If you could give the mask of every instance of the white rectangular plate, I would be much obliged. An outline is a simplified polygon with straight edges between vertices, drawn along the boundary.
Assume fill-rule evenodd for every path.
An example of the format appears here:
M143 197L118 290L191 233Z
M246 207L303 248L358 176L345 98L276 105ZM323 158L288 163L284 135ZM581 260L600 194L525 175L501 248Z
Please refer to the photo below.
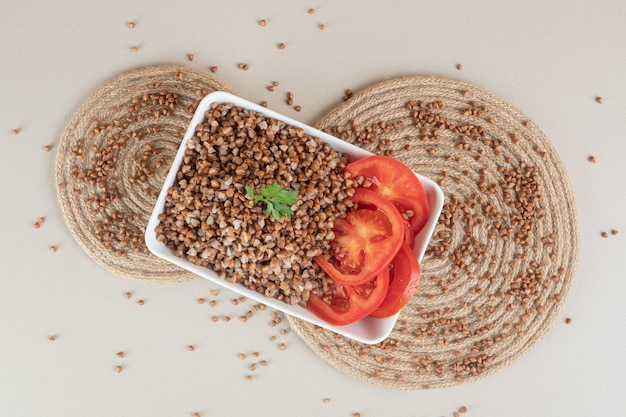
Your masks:
M337 151L347 154L351 162L373 154L312 127L226 92L215 92L206 96L199 104L184 137L164 183L148 223L145 235L145 239L148 249L155 255L239 294L295 317L302 319L363 343L374 344L384 340L391 332L399 314L382 319L368 317L346 326L333 326L320 319L308 310L299 306L293 306L273 298L266 297L237 283L232 283L220 278L216 272L208 268L195 265L185 259L175 256L174 252L156 239L155 227L159 224L158 216L163 211L168 189L173 185L187 146L187 141L194 136L196 126L204 121L204 114L214 102L221 103L232 103L236 106L258 112L268 118L280 120L289 125L301 128L310 136L317 137L329 144ZM424 228L415 238L414 252L421 262L441 212L443 204L443 194L439 186L433 181L416 173L426 192L430 210L430 216Z

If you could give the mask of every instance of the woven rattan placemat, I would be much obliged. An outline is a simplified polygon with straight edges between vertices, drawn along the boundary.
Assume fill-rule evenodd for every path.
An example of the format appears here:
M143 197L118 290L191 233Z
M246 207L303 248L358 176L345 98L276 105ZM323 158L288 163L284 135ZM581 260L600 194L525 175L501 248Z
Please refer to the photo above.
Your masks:
M316 354L335 367L357 379L376 385L397 389L439 388L479 379L508 365L530 350L550 329L561 307L575 274L579 248L577 220L573 195L565 170L555 150L539 127L511 105L476 86L450 80L430 77L408 77L385 81L364 89L333 110L318 123L317 127L376 153L386 153L405 162L414 170L438 182L444 191L445 201L443 212L423 262L420 288L403 312L389 338L377 345L364 345L290 316L291 326Z
M215 90L230 91L228 87L209 75L186 67L166 65L143 68L122 74L101 86L83 103L74 115L61 136L56 158L57 195L65 221L76 241L89 256L110 271L123 277L163 283L191 280L195 275L150 254L144 243L145 228L172 161L198 103L207 94Z
M423 262L420 289L402 313L390 337L378 345L364 345L289 316L291 326L316 354L338 369L364 382L396 389L440 388L478 379L510 364L532 348L552 326L574 277L578 256L578 229L573 194L561 161L542 131L523 114L499 98L475 86L446 79L426 77L408 77L385 81L362 90L324 117L317 126L373 152L390 154L441 185L446 198L443 213ZM60 140L56 160L57 195L65 221L75 239L90 257L113 273L128 278L164 283L186 281L196 276L150 254L144 244L144 230L167 171L199 100L211 91L231 89L207 74L179 66L154 66L128 72L104 84L84 102L69 122Z

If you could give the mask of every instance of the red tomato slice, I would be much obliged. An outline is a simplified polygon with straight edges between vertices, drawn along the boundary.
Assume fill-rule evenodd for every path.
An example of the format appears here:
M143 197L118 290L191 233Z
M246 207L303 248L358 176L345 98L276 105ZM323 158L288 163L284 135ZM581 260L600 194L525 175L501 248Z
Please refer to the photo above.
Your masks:
M409 222L405 220L403 223L404 229L404 240L407 245L412 248L414 245L414 241L415 237L411 226Z
M321 296L315 294L311 294L306 304L308 309L320 318L330 324L337 326L341 326L353 323L369 315L378 307L385 297L388 289L389 281L389 271L386 267L376 278L361 285L357 286L348 286L335 283L329 292Z
M391 264L389 282L389 288L385 297L379 307L370 314L371 317L382 318L389 317L395 314L399 311L406 305L417 289L420 278L420 267L417 258L411 248L407 244L403 244Z
M378 193L394 203L402 214L412 210L413 214L409 219L414 235L418 234L427 222L429 215L429 207L426 194L421 183L411 169L399 161L387 156L376 155L366 157L348 164L345 169L352 177L363 176L373 184L369 189Z
M313 258L335 282L345 285L359 285L371 280L387 267L398 251L404 239L403 218L393 204L375 192L366 189L358 188L352 197L354 202L369 208L359 208L348 211L345 218L336 219L334 225L335 237L331 243L331 250L333 254L332 264L322 255ZM375 206L376 210L368 209Z

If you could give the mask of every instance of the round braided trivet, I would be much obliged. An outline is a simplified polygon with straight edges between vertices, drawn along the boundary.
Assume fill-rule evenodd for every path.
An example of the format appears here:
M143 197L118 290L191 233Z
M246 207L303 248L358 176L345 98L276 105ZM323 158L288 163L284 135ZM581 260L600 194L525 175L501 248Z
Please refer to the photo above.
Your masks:
M291 325L317 355L354 378L376 385L398 389L412 389L445 387L481 378L508 365L530 350L548 331L555 320L574 277L579 252L577 220L573 195L565 170L554 149L539 127L511 105L475 86L446 79L426 77L408 77L381 82L359 92L325 116L316 126L376 153L387 153L403 161L416 171L438 182L445 193L444 209L423 261L420 288L402 313L390 337L378 345L364 345L289 316Z
M142 68L118 76L97 89L80 107L66 127L60 140L56 160L57 195L65 221L75 239L87 254L108 270L123 277L163 283L191 280L195 275L150 254L144 243L145 228L169 168L198 103L207 94L215 90L231 91L228 87L209 75L189 68L169 65Z

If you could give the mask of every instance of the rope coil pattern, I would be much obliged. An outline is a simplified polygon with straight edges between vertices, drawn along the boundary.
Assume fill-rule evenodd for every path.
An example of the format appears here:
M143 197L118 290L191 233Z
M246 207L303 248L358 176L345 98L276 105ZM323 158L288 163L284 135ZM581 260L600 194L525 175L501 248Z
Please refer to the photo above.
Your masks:
M228 87L209 75L184 67L164 65L143 68L122 74L101 86L81 105L66 127L61 137L56 158L57 197L66 223L76 241L91 258L111 272L123 277L160 283L179 282L193 279L195 275L150 254L145 245L143 236L148 220L177 149L199 102L205 95L213 91L230 91Z
M387 154L401 160L417 172L438 182L444 191L445 201L443 212L423 261L420 288L402 312L390 337L376 345L364 345L296 318L288 318L296 332L318 356L348 375L371 384L397 389L422 389L447 387L482 378L508 365L529 351L549 331L562 305L575 273L579 250L577 221L573 194L564 168L556 152L542 131L522 113L497 97L473 85L435 77L405 77L385 81L365 88L337 107L319 121L317 127L373 152Z

